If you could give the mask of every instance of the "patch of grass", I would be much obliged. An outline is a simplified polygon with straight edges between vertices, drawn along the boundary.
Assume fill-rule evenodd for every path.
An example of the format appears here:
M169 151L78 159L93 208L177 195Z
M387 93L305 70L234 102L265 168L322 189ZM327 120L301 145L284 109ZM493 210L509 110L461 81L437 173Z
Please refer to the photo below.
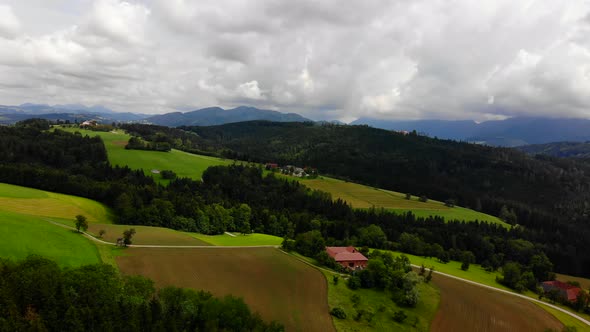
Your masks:
M328 301L330 308L342 308L347 315L346 319L332 318L337 330L341 332L356 331L428 331L430 324L434 318L440 301L440 292L431 284L420 283L418 287L420 294L420 301L415 308L399 307L390 297L387 292L370 289L363 289L351 290L346 285L346 280L341 278L336 286L333 282L333 274L323 271L328 283ZM400 323L393 320L394 313L401 310L405 312L407 318ZM355 317L360 310L366 313L357 321ZM358 300L356 305L354 295Z
M7 211L21 214L69 219L73 220L76 215L81 214L86 215L88 222L95 222L110 223L112 218L111 211L107 207L100 203L89 199L68 195L54 193L30 188L0 183L0 211Z
M587 290L590 289L590 279L561 274L556 274L556 279L563 282L574 281L579 283L581 287L582 288Z
M49 223L40 217L19 214L14 212L0 211L0 256L6 258L18 260L26 258L29 254L36 254L44 256L54 260L61 266L78 266L86 264L92 264L101 262L98 250L90 240L75 232Z
M227 234L217 235L207 235L196 233L186 233L200 240L211 244L215 246L248 246L271 245L281 245L283 238L271 235L257 233L247 234L248 235L235 233L235 238Z
M124 166L128 166L133 169L142 169L146 175L153 176L158 182L166 184L170 180L165 180L158 174L153 174L151 170L171 170L175 172L178 177L188 177L193 179L200 180L204 171L211 166L231 164L234 161L207 156L192 154L173 149L169 152L165 152L138 150L126 150L125 147L130 137L129 135L120 130L113 132L97 132L76 128L66 128L59 127L59 129L71 132L79 132L83 135L94 136L100 136L104 141L110 163L114 165Z
M545 305L539 303L535 303L546 311L553 315L556 318L563 324L566 326L571 326L575 327L579 331L585 331L590 330L590 326L587 325L577 319L562 312Z
M418 197L412 195L409 200L405 199L405 194L344 181L323 176L315 179L305 179L278 174L274 174L277 176L299 181L309 188L319 190L330 193L334 199L339 198L349 203L353 208L382 208L400 213L411 211L414 214L419 217L440 216L448 220L459 220L472 221L476 220L499 224L505 227L510 227L508 224L496 217L462 207L448 207L442 202L430 199L426 202L420 202Z

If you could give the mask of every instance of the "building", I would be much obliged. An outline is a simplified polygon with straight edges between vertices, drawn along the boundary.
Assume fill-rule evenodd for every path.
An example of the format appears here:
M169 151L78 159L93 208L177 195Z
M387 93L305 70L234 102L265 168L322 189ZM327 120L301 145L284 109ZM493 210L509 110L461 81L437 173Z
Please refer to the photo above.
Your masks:
M557 290L559 298L572 302L576 301L578 295L581 290L581 288L570 284L555 280L556 281L546 281L541 283L541 286L546 294L552 291Z
M364 269L367 265L368 260L365 256L359 253L354 247L350 246L348 247L326 247L326 251L330 257L332 257L337 263L346 268L353 270L360 269Z
M265 169L268 170L273 170L278 168L278 164L276 163L268 163L265 165Z

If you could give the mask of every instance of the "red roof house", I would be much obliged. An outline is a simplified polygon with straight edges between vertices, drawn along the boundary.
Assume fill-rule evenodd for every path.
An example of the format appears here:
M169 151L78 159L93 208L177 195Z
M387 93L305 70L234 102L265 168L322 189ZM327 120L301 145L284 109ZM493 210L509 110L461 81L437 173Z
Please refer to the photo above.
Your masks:
M556 281L546 281L541 283L541 286L546 293L556 289L559 293L559 296L563 299L572 302L576 301L578 295L581 290L579 287L571 285L570 284L555 280Z
M349 269L362 269L366 267L368 260L365 256L359 253L354 247L351 246L347 247L326 247L326 251L330 257L334 258L334 260L342 266Z

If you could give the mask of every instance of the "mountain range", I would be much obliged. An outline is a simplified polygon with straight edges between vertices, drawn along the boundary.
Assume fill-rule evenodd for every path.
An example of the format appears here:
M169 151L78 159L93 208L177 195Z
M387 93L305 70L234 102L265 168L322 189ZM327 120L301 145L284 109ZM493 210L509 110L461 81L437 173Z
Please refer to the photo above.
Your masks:
M189 126L196 125L203 126L218 125L228 123L258 120L264 120L278 122L312 122L312 120L305 118L300 115L293 113L285 113L269 110L263 110L252 107L241 106L239 107L225 110L219 107L212 107L184 113L176 112L152 116L145 119L149 123L171 127L175 127L185 125Z
M400 131L410 131L414 130L427 136L472 142L496 146L503 146L512 147L533 144L567 141L581 142L590 140L590 120L584 119L554 118L526 117L516 117L503 120L497 120L478 123L474 121L417 120L413 121L393 121L368 118L360 118L350 123L357 125L365 124L377 128Z

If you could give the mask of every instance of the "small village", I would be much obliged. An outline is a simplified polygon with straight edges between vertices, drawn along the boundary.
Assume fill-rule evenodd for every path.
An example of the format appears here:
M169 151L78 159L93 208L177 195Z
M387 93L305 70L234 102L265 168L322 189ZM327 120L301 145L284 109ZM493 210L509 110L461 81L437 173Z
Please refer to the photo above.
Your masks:
M276 163L265 163L265 169L272 172L279 172L282 174L296 177L301 178L317 178L318 174L317 169L310 167L304 167L304 168L296 166L290 165L280 166Z

